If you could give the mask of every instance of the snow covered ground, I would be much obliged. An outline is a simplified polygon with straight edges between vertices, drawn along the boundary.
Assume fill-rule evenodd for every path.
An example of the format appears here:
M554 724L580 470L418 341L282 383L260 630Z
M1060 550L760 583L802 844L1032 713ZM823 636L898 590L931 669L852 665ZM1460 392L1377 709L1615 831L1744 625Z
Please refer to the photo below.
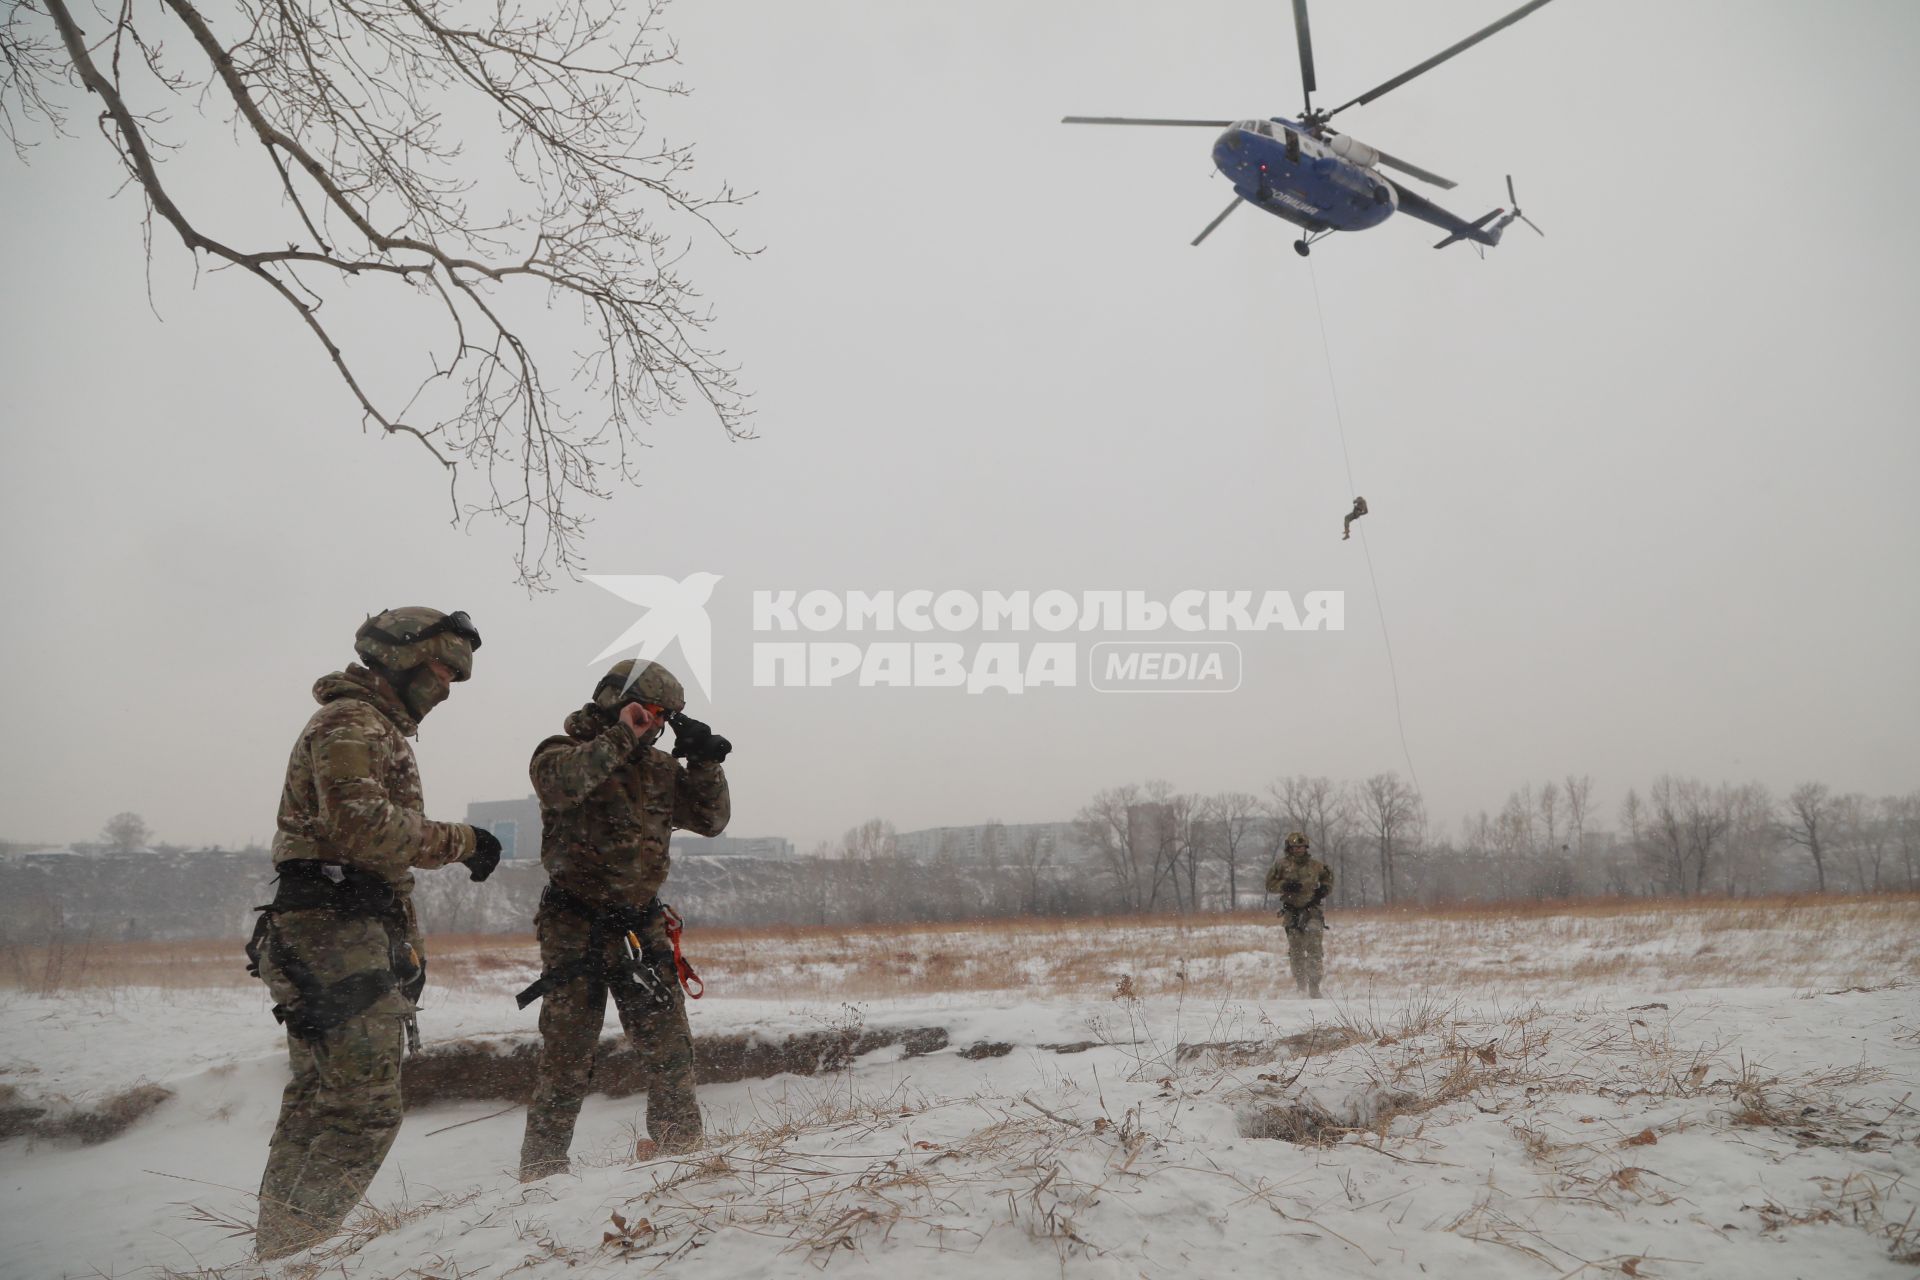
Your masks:
M1052 926L1042 935L948 929L857 934L812 964L786 937L714 941L711 995L693 1008L697 1036L939 1026L948 1043L930 1054L891 1045L835 1073L703 1086L711 1146L689 1159L635 1158L644 1098L591 1099L580 1123L574 1174L522 1187L514 1179L521 1109L483 1100L416 1108L351 1230L312 1253L262 1268L243 1235L285 1067L260 988L127 986L0 996L0 1084L15 1102L95 1104L144 1079L172 1093L119 1136L97 1144L17 1137L0 1145L0 1277L606 1277L666 1267L674 1275L1150 1275L1863 1277L1912 1275L1920 1264L1920 943L1911 902L1753 911L1379 919L1330 935L1329 990L1352 994L1312 1003L1294 997L1264 926ZM422 1015L427 1040L524 1040L533 1022L507 999L531 967L521 960L466 968L448 956L455 977ZM993 956L1012 949L1023 958L977 963L1021 975L997 990L969 980L966 959L927 966L928 955ZM893 993L862 966L871 954L894 965Z

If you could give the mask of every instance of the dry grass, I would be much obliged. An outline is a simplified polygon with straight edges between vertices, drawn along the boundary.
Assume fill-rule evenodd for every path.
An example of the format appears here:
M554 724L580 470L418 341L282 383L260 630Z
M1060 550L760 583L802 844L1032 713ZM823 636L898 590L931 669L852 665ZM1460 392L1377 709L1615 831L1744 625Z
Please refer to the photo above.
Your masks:
M182 990L245 986L256 981L247 972L242 939L159 942L103 942L84 937L58 939L42 945L0 944L0 988L47 996L64 991L141 987Z
M1577 992L1604 985L1654 985L1672 989L1763 984L1804 988L1885 985L1888 981L1920 980L1920 896L1866 898L1564 904L1426 911L1334 913L1327 941L1329 991L1442 987L1459 992L1529 989ZM1285 992L1284 939L1277 923L1263 914L1198 917L1160 916L849 928L697 929L689 932L689 950L715 994L784 999L902 998L1008 992L1037 996L1104 996L1125 976L1142 996L1261 999ZM464 965L465 941L439 941L440 981L488 984L494 975ZM509 943L482 941L495 964ZM518 952L531 967L531 942L520 940Z
M1920 980L1920 895L1834 896L1761 899L1613 900L1334 911L1327 941L1329 991L1442 987L1459 992L1511 989L1574 992L1605 985L1848 987ZM1014 992L1040 996L1101 995L1128 976L1140 994L1255 999L1281 994L1285 985L1282 931L1266 914L1145 916L835 927L690 928L688 951L716 995L829 1000ZM41 994L75 989L244 987L251 983L238 939L169 943L73 943L0 949L0 987ZM537 949L527 935L441 935L430 939L430 977L436 987L488 992L514 988L537 972Z

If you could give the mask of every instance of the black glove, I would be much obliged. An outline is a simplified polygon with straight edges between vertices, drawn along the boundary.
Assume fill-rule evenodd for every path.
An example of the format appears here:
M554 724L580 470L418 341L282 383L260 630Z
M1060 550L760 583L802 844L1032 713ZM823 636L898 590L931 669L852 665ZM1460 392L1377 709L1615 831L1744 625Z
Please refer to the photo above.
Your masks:
M674 757L685 758L689 764L711 763L718 764L724 762L731 749L731 742L723 736L714 733L709 726L682 713L676 712L667 717L676 734L671 753Z
M461 862L468 867L472 881L484 881L496 868L501 858L502 846L497 837L489 830L477 826L473 828L475 835L475 851Z

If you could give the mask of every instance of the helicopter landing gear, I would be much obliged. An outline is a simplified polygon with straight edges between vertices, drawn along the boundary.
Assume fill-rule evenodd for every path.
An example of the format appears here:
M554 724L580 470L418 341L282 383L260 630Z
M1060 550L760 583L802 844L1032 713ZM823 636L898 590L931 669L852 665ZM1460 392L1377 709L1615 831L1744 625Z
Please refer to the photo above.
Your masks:
M1296 253L1302 257L1307 257L1310 252L1310 245L1307 240L1303 239L1294 242L1293 247Z
M1308 256L1312 245L1332 234L1332 228L1323 228L1315 232L1310 232L1294 242L1293 247L1296 253L1303 258Z

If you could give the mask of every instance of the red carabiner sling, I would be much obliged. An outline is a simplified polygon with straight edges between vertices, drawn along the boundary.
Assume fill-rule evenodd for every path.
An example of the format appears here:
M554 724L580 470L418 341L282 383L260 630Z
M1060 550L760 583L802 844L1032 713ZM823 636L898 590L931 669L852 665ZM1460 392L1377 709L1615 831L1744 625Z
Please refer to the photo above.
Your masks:
M665 933L672 946L675 971L678 980L688 998L697 1000L704 994L704 983L682 953L683 922L671 907L662 904Z

